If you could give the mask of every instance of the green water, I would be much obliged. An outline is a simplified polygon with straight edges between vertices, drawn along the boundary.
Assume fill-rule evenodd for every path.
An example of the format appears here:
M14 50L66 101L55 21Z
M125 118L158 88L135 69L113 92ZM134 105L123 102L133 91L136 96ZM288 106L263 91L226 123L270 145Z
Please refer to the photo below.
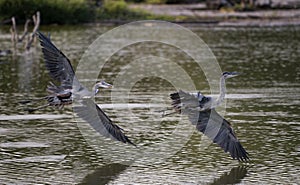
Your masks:
M200 147L203 140L202 134L195 131L188 139L186 144L167 159L156 163L152 160L126 165L121 163L122 159L114 161L98 152L87 142L78 128L71 107L60 110L49 108L30 114L23 110L27 107L18 103L20 100L46 96L45 89L50 79L45 69L40 48L37 43L28 53L22 51L22 45L11 55L0 57L0 184L34 184L38 183L53 184L128 184L132 183L141 184L290 184L299 184L300 166L300 139L299 135L300 125L300 46L300 27L254 27L250 28L210 27L191 27L189 28L204 40L215 55L223 71L239 71L242 75L227 81L227 97L225 117L231 122L239 139L250 155L251 162L243 165L233 160L213 143L203 150ZM150 147L167 139L176 127L181 117L176 115L163 119L155 110L163 109L169 102L168 95L176 89L165 80L155 77L140 79L130 91L129 101L130 105L118 104L111 106L111 90L104 90L96 100L108 115L125 130L128 136L141 147L137 152L145 146ZM102 69L100 77L111 83L138 52L157 53L161 56L170 58L184 68L195 83L196 88L209 95L209 87L200 68L187 56L177 48L155 43L138 43L116 53ZM96 38L114 27L87 26L75 27L50 26L40 28L44 32L50 32L53 41L76 66L82 54ZM11 49L10 34L8 28L0 28L0 49ZM124 153L131 148L110 140L104 140L117 146L120 153L124 148ZM185 124L193 128L189 121L183 118ZM167 150L162 143L158 149ZM181 140L185 136L178 136L177 140ZM118 155L111 151L111 156ZM35 103L27 106L36 106Z

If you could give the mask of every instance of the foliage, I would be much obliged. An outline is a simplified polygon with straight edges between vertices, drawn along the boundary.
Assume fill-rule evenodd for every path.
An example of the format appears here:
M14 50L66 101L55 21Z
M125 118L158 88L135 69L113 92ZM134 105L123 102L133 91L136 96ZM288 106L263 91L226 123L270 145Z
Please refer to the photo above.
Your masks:
M254 5L252 4L245 4L239 3L241 4L235 4L233 8L235 11L251 11L255 9Z
M103 5L104 6L97 9L97 19L120 19L130 16L131 12L130 12L128 7L125 1L123 0L105 0Z
M95 2L99 1L89 0L21 0L0 0L0 17L2 20L9 19L14 16L19 24L23 23L34 14L38 11L42 12L41 13L41 24L72 24L96 21L109 20L136 20L155 19L171 21L178 20L182 20L186 18L182 16L173 17L175 16L161 15L155 15L141 9L133 9L129 7L125 0L103 0L100 5ZM162 2L167 0L157 0Z
M171 4L177 4L175 3L179 4L182 3L180 4L189 3L194 3L205 2L205 0L127 0L127 2L142 3L158 4L164 4L162 3Z
M117 17L121 17L126 16L126 14L130 13L127 5L125 1L123 0L105 0L104 3L103 11L108 14Z
M37 11L41 11L41 18L42 24L56 23L59 24L71 23L71 24L83 22L89 22L94 16L94 12L92 7L84 0L53 0L49 1L33 0L0 0L0 16L7 19L13 16L15 16L18 22L24 22L27 18L31 18L32 15Z
M146 0L147 3L152 4L165 4L166 2L166 0Z
M138 9L130 9L127 4L124 0L105 0L103 5L104 6L97 9L96 18L98 20L138 20L151 19L170 20L168 21L174 20L174 17L170 16L166 16L154 15L144 10Z

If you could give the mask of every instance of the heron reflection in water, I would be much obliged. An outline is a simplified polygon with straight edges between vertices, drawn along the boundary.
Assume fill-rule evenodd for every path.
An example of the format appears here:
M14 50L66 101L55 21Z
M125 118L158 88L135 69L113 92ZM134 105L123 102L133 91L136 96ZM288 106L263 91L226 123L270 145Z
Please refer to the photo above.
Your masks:
M249 155L239 141L236 136L230 123L220 115L216 112L215 108L220 105L223 101L225 97L226 91L225 80L229 78L237 76L239 74L236 72L224 72L220 78L220 95L216 98L210 97L202 95L200 92L196 93L188 93L181 90L175 93L170 94L170 98L172 99L172 105L176 113L180 113L188 116L189 119L193 125L196 125L197 130L203 133L211 139L215 143L219 145L226 153L229 152L232 158L240 161L245 162L249 160Z
M74 96L79 100L79 106L73 107L78 116L89 123L96 131L102 135L122 142L131 144L135 146L124 133L122 128L112 122L112 121L92 99L93 96L99 92L99 88L111 88L111 85L102 80L94 85L92 92L90 91L79 82L75 75L75 73L69 59L51 42L50 37L51 36L47 37L40 32L36 32L38 37L41 45L45 63L47 69L51 78L61 84L58 86L51 82L50 83L47 88L48 96L41 98L47 100L47 104L33 109L27 109L31 112L35 111L42 108L49 106L57 107L61 109L66 105L72 104ZM24 103L28 103L25 100Z

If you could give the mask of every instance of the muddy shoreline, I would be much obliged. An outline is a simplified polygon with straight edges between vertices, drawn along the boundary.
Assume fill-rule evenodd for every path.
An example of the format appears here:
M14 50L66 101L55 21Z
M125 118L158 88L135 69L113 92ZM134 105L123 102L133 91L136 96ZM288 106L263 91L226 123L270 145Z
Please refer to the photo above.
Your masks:
M199 21L168 21L176 24L192 26L200 26L211 27L209 26L216 27L273 27L294 26L300 26L300 19L292 20L258 20L248 19L250 20L244 19L246 20L218 20L220 21L214 20L209 20L203 21L205 20ZM119 20L110 20L108 21L99 21L91 23L86 23L85 25L95 26L96 25L114 26L119 25L130 23L130 22L134 22L135 20L130 21L126 20L127 21Z
M188 19L173 21L174 23L185 24L199 25L199 26L203 25L210 26L208 25L219 26L296 26L300 25L300 9L274 9L251 11L245 11L241 12L235 11L209 10L204 9L203 4L198 4L166 5L158 5L136 4L132 4L129 8L135 8L145 10L153 14L157 15L180 16L185 17Z

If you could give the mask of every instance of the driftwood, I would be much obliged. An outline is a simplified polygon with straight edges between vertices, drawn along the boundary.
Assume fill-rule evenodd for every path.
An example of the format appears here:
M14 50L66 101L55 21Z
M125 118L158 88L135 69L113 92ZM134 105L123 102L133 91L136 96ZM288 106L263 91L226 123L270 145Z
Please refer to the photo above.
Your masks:
M10 30L11 32L11 38L14 48L16 48L16 44L19 43L23 43L21 42L25 41L24 47L27 51L30 50L31 47L33 43L36 39L35 35L39 27L40 23L40 13L39 11L35 14L37 15L33 15L32 18L34 25L33 31L29 34L28 28L31 21L30 19L27 19L25 24L24 26L24 30L22 36L19 38L16 25L16 21L14 17L11 18L12 26Z
M15 46L18 40L18 37L16 24L15 17L13 17L11 18L12 26L10 29L11 35L11 39L14 46Z
M34 27L29 39L28 42L25 47L27 49L25 50L29 50L32 44L35 39L35 35L39 27L40 23L40 12L38 11L35 16L34 14L33 17Z
M32 21L29 19L27 19L25 25L24 24L24 29L23 33L21 37L18 41L21 42L24 40L28 33L28 29L29 23Z

